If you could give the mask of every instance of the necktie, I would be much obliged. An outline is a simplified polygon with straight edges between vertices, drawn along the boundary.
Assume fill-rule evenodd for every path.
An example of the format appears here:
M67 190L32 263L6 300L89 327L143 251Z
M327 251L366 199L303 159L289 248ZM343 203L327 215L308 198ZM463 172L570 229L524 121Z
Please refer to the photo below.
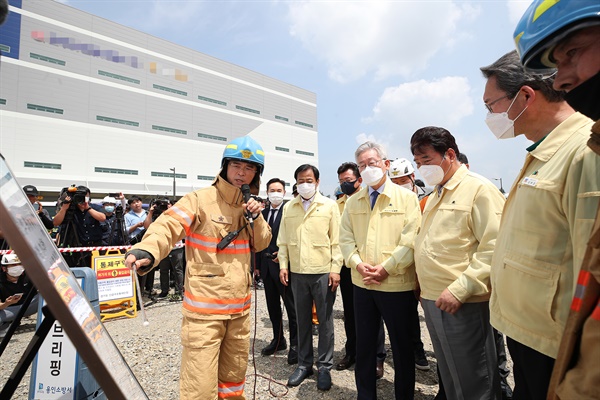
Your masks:
M378 195L379 197L379 192L377 191L373 191L371 194L371 209L373 209L376 202Z
M269 216L268 225L272 227L278 210L276 209L271 209L270 218Z

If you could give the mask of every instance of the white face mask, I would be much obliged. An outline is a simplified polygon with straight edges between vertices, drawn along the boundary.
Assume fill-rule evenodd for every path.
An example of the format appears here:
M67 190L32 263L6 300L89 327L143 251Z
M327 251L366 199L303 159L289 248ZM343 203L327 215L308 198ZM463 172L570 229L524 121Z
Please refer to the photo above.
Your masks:
M87 195L85 198L85 202L88 203L89 203L90 199Z
M302 183L297 186L298 193L301 197L305 199L309 199L313 197L315 195L316 191L316 185L313 183Z
M361 173L361 178L362 176L363 181L366 185L371 186L375 185L380 182L384 175L384 173L382 169L378 167L367 166Z
M506 112L498 113L494 113L488 112L485 121L488 127L496 137L498 139L509 139L515 137L514 127L514 123L523 113L527 109L527 105L520 114L512 121L508 116L508 112L512 106L518 96L518 93L511 103L509 107Z
M423 165L418 168L421 175L422 175L423 179L428 186L435 186L441 183L446 173L441 166L445 157L444 156L440 165Z
M279 192L269 192L268 195L268 199L272 205L276 207L280 205L282 203L283 199L283 193Z
M17 265L15 266L11 266L7 267L7 273L12 277L19 277L23 274L24 270L24 267L21 265Z
M400 186L411 191L413 191L413 184L411 183L404 183L406 184L401 184Z

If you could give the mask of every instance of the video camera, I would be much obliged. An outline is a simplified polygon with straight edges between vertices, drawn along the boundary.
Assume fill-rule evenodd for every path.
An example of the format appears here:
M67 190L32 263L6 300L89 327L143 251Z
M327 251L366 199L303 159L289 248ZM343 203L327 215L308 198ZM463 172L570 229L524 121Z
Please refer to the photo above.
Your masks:
M168 209L168 207L171 203L169 199L163 198L154 198L150 203L150 209L153 205L154 207L153 216L153 220L154 220L159 217L162 213Z
M66 187L62 189L58 200L61 205L64 203L67 204L79 204L84 203L87 194L86 190L73 184L72 186ZM71 200L65 200L68 196Z

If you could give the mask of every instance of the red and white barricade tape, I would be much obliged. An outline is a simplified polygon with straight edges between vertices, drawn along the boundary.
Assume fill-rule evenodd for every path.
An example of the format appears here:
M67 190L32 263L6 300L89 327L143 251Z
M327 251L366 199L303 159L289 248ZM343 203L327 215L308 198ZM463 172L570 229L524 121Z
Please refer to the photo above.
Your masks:
M59 252L63 253L76 252L84 252L110 250L114 250L129 249L133 246L129 245L124 246L102 246L80 247L58 248ZM14 252L14 250L10 249L8 250L0 250L0 255L6 254L10 254ZM174 248L179 248L184 247L185 244L179 243L174 246Z

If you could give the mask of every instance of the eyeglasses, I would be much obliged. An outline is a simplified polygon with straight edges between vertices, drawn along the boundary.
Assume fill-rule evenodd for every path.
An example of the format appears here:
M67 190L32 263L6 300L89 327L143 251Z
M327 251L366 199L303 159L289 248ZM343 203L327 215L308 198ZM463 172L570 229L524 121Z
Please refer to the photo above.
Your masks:
M501 100L509 97L509 95L508 94L503 96L488 103L484 103L484 105L489 112L492 113L493 113L492 106L496 103Z
M245 173L256 173L258 169L254 166L246 163L234 162L230 162L230 166L234 169L238 171L242 171Z
M361 164L358 165L359 171L363 171L367 166L372 167L377 167L378 165L382 160L378 160L372 159L368 161L367 165Z

